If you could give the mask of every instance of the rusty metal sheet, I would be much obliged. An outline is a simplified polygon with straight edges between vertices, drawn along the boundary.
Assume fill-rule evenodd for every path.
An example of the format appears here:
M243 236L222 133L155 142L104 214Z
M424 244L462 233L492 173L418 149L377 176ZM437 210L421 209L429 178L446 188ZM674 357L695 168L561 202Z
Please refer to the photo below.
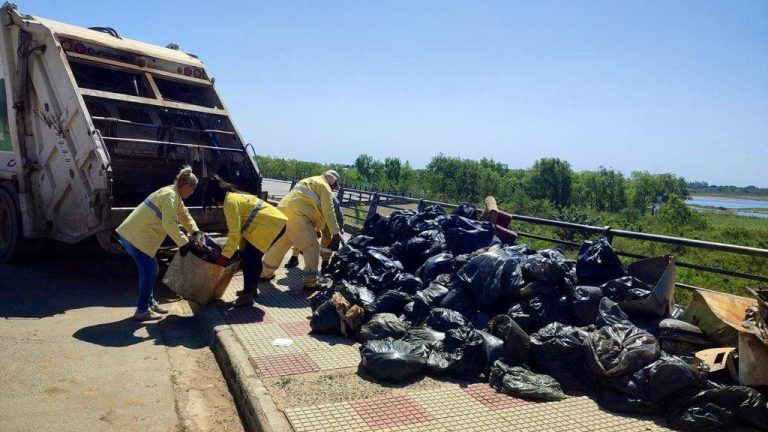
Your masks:
M736 347L738 343L738 332L752 333L751 331L743 327L742 322L747 308L757 305L757 301L749 298L702 289L697 289L694 293L691 301L683 316L682 320L697 326L719 345Z

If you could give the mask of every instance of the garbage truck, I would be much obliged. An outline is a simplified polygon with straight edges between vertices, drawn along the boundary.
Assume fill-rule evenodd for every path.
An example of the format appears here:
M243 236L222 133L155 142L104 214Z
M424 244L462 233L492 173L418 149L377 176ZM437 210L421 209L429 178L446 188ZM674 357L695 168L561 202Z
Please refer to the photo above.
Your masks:
M183 51L175 43L163 47L124 38L111 27L82 28L20 13L13 3L5 3L0 10L0 153L0 262L10 262L35 253L42 238L74 243L95 236L104 249L117 250L113 231L148 194L172 182L182 165L190 165L203 183L185 203L201 229L208 231L225 229L222 213L203 206L206 180L223 173L243 190L260 195L261 177L252 146L244 143L203 62L197 56Z

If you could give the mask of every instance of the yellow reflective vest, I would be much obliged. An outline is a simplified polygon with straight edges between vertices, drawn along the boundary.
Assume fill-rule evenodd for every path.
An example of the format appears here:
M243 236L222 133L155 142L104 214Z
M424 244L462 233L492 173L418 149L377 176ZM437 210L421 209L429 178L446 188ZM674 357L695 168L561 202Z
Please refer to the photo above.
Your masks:
M287 218L281 211L255 196L249 194L228 192L225 196L223 207L228 229L228 240L222 251L223 256L231 258L237 249L243 249L245 240L263 253L267 251L274 240L286 224Z
M188 211L175 185L170 185L157 190L135 208L117 229L117 233L139 250L153 258L168 234L178 247L182 246L189 241L179 227L180 223L188 233L198 231L198 227Z
M333 203L333 192L323 176L315 176L306 178L298 182L293 188L278 204L278 208L282 209L285 208L294 214L308 217L313 223L316 230L320 231L327 225L331 235L339 234L340 228L337 221Z

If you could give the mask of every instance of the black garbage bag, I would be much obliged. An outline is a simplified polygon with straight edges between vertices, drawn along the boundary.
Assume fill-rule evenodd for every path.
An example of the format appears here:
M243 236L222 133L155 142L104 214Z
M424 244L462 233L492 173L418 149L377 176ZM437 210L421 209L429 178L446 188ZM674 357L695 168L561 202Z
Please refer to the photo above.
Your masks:
M526 281L537 281L552 285L561 284L569 270L565 257L561 251L549 249L541 251L537 254L528 256L522 264L522 272Z
M653 415L658 413L660 408L657 404L642 398L625 393L613 387L609 387L600 388L597 400L598 404L603 408L610 411L624 413L639 415Z
M423 283L421 279L412 275L408 273L401 273L398 277L394 284L394 289L405 293L409 295L414 295L423 288Z
M310 320L310 326L313 333L328 334L341 334L341 319L332 301L330 299L323 302L313 313Z
M359 234L349 239L346 243L347 245L356 249L363 249L367 247L374 246L376 245L376 241L373 237L361 234Z
M486 313L481 311L477 311L473 313L470 320L474 328L481 329L487 327L489 322L492 317Z
M673 406L668 415L668 421L670 426L678 430L698 432L736 428L740 426L748 426L760 430L768 430L768 406L764 397L754 389L743 386L724 386L703 391L688 400L683 400Z
M460 205L451 212L451 214L463 217L472 220L477 220L477 216L479 212L477 208L467 203L463 203Z
M416 293L412 298L414 303L410 318L412 322L419 323L426 319L427 315L433 306L437 306L449 291L447 287L435 281L426 288Z
M491 368L490 377L490 381L496 390L511 396L527 399L546 401L558 401L567 398L557 381L548 375L538 374L519 366L511 366L505 363L504 360L497 360Z
M607 239L603 237L594 242L590 241L585 241L580 247L577 259L576 269L579 285L599 286L608 281L616 279L625 275L624 269L618 257L613 250Z
M366 236L371 237L375 239L376 244L384 246L390 245L393 241L390 231L390 218L376 213L367 219L364 223L361 233Z
M580 328L556 322L548 325L530 335L530 344L532 361L537 370L540 370L553 377L565 388L582 392L589 392L595 385L590 378L584 358L584 342L589 332Z
M542 296L551 297L561 295L561 289L557 285L553 285L538 281L534 281L527 284L518 290L516 297L527 299L536 296Z
M433 308L429 313L425 322L425 325L435 330L442 332L447 332L448 330L466 327L470 325L463 315L453 310L442 308Z
M447 247L449 251L456 255L471 253L479 249L490 246L495 242L500 243L495 236L495 229L492 223L485 221L474 221L464 217L456 215L451 215L442 219L440 223L444 233Z
M588 335L585 341L585 359L590 371L597 377L620 377L634 372L657 360L661 354L658 342L654 336L634 326L621 323L603 327Z
M403 241L395 243L392 247L392 253L403 265L406 270L410 272L417 270L426 260L435 255L442 253L446 251L446 241L442 232L438 230L434 229L421 232L415 236Z
M620 323L629 325L631 322L628 316L623 312L618 304L606 297L605 297L600 300L598 311L598 315L595 321L595 324L598 328L612 325Z
M366 307L364 308L367 314L370 316L382 313L390 313L398 315L402 312L405 306L410 300L410 296L405 293L393 290L389 290L377 296L375 300Z
M439 307L456 311L457 312L466 317L470 317L474 312L474 305L472 296L466 288L462 285L457 285L452 288L441 301Z
M424 371L427 357L427 349L422 345L413 344L400 340L385 339L369 341L361 347L361 365L364 369L378 380L393 381L403 381L413 378Z
M417 327L413 327L408 330L402 338L402 340L410 343L424 345L431 349L441 344L441 343L445 338L445 333L436 331L425 326L421 326Z
M472 296L475 304L478 308L488 310L497 309L506 293L512 296L525 284L520 266L526 257L511 248L503 247L501 248L493 248L486 252L471 258L467 264L460 268L457 274L465 283L468 291Z
M337 283L334 287L346 300L352 304L365 308L375 301L376 295L370 290L364 286L356 285L345 280L342 280L340 284Z
M406 323L402 321L396 316L390 313L381 313L375 315L360 328L359 335L360 340L364 342L371 340L383 339L388 338L399 339L405 334L409 327Z
M445 334L445 338L440 344L435 346L430 353L427 362L430 373L434 375L456 375L469 378L476 378L484 371L486 363L485 340L479 331L466 327L448 330Z
M488 330L490 334L497 337L503 341L505 354L510 363L517 365L530 365L531 359L530 337L510 316L504 315L499 315L492 318L488 324Z
M573 289L573 305L572 303L574 322L579 325L586 325L595 323L598 316L600 303L603 297L602 289L598 287L586 286L578 286Z
M332 277L336 281L343 279L365 265L365 256L361 251L347 244L346 244L337 251L329 265L327 271Z
M552 322L570 322L572 318L572 303L566 295L562 295L554 297L550 297L538 295L531 298L527 304L527 311L531 318L530 327L531 331L537 330Z
M423 282L428 283L432 281L442 274L453 273L454 257L451 253L441 253L430 258L419 268L417 275Z
M483 338L483 348L485 356L485 366L483 372L487 373L495 361L504 357L505 355L505 348L503 340L485 331L480 330L476 332Z
M630 291L633 291L632 296L643 295L644 290L648 293L643 298L650 294L652 287L651 287L633 276L625 276L620 278L615 279L605 282L601 287L605 296L618 303L630 299L628 296Z
M364 252L365 265L350 275L350 279L359 283L363 284L375 292L380 292L392 288L399 275L403 270L402 264L398 261L384 248L376 248L368 247Z
M310 307L313 312L319 308L323 303L331 298L336 291L332 288L328 288L314 293L309 299Z
M528 333L536 332L540 327L535 325L534 321L528 311L527 302L523 303L517 303L512 305L506 313L524 330Z

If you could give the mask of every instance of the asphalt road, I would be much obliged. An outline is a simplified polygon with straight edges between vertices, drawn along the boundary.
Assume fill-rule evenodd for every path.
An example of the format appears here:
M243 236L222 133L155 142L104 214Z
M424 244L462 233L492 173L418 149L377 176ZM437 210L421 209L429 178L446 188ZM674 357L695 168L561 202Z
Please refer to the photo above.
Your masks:
M241 423L225 383L211 352L199 336L198 327L185 301L170 302L171 315L158 323L144 324L131 321L137 292L135 267L128 257L107 256L90 245L78 246L55 245L44 257L34 264L9 266L0 264L0 383L0 429L11 431L75 430L79 431L132 430L153 431L242 430ZM164 289L156 289L156 297L168 302L172 293Z

